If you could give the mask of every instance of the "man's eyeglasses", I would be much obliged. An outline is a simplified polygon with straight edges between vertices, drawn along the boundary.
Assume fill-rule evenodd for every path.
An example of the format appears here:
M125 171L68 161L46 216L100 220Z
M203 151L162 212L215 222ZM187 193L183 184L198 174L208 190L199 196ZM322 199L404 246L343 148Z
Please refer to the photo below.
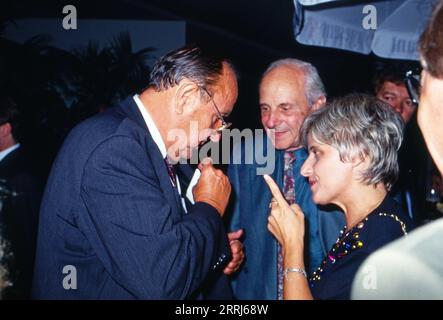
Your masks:
M216 133L220 133L224 130L228 128L233 124L229 122L226 122L224 118L220 112L213 98L213 97L205 87L200 86L200 87L210 98L215 109L217 114L217 118L221 121L222 125L219 128L215 129Z
M418 106L419 102L420 92L420 86L421 88L420 81L420 72L417 70L410 70L406 72L404 81L409 95L414 105Z

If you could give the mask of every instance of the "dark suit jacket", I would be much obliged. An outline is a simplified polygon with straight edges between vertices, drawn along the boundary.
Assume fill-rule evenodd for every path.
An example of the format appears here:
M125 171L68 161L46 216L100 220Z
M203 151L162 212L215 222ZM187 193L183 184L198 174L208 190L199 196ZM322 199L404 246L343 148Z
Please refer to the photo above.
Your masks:
M394 199L401 205L403 210L412 217L416 224L422 224L424 220L430 219L427 215L428 210L426 204L426 191L430 186L430 179L432 171L432 161L426 148L422 135L418 126L416 116L405 126L404 139L398 154L398 160L400 173L397 181L392 188L390 193Z
M36 237L38 222L38 215L42 189L42 184L32 171L23 147L20 147L7 155L0 163L0 178L4 180L4 187L11 191L15 192L16 196L6 195L2 195L2 207L0 210L0 222L3 228L4 238L9 244L9 250L12 255L5 262L9 270L9 277L13 285L5 289L3 293L3 298L24 299L29 298L32 281L32 275L36 244Z
M226 299L231 297L226 278L222 273L222 267L229 258L229 250L223 223L215 208L205 203L195 203L185 215L177 191L171 184L164 161L146 126L137 106L132 98L128 98L119 105L78 125L70 134L61 149L50 174L42 204L33 290L33 297L47 299L173 299L198 298Z

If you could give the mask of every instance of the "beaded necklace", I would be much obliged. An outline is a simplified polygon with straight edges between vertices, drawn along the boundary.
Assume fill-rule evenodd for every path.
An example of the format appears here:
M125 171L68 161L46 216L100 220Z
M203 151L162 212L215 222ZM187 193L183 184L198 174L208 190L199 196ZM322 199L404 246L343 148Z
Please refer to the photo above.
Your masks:
M315 281L321 280L321 277L325 270L326 265L329 263L334 264L340 259L348 255L354 251L360 249L364 246L363 242L360 240L360 236L359 232L365 225L365 224L371 215L369 215L345 233L346 224L340 232L340 235L336 242L323 260L320 265L310 278L311 287ZM384 213L379 213L378 216L383 216L392 218L400 224L403 233L407 236L406 226L404 222L399 219L397 215Z

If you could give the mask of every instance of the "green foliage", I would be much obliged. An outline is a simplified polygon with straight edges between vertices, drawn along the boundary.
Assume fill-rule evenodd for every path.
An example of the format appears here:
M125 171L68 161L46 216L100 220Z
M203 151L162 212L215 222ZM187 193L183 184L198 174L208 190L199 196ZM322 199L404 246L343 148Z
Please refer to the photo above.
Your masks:
M17 100L20 105L29 106L29 110L24 110L38 118L54 108L51 104L57 103L66 112L70 112L74 123L105 109L123 98L140 90L147 85L150 71L147 63L155 49L150 47L134 52L130 35L126 32L119 34L106 46L101 46L97 43L92 41L86 45L67 52L50 46L51 38L47 35L38 35L21 44L2 38L1 35L8 22L0 19L0 94L11 96ZM42 119L41 122L48 122L48 119ZM36 107L44 110L36 110Z

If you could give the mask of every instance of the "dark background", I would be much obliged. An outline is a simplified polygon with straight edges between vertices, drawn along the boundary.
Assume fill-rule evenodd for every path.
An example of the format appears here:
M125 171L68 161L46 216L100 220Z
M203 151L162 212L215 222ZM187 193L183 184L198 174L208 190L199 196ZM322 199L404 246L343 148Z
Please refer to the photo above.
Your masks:
M367 56L333 49L305 46L297 43L294 38L292 22L294 9L293 0L120 0L98 1L13 1L7 0L0 3L0 17L3 26L20 18L63 18L62 8L69 4L77 7L77 19L96 19L177 20L186 21L186 42L208 47L230 58L239 73L239 98L231 117L234 127L242 128L260 128L258 105L258 85L261 74L270 62L280 58L293 57L311 62L317 67L326 87L329 97L341 95L352 92L372 92L371 80L378 65L384 61L372 55ZM89 116L104 109L126 93L143 85L149 70L133 81L135 86L117 89L120 95L108 96L103 92L112 91L112 85L106 86L109 77L99 63L93 61L80 65L90 73L80 75L87 79L80 84L76 93L87 91L76 105L67 106L61 97L48 87L64 73L80 70L77 57L52 48L43 40L25 48L1 38L0 32L0 89L2 93L13 97L25 110L28 133L26 143L34 152L38 165L42 167L42 177L47 173L51 162L66 134L76 123Z

